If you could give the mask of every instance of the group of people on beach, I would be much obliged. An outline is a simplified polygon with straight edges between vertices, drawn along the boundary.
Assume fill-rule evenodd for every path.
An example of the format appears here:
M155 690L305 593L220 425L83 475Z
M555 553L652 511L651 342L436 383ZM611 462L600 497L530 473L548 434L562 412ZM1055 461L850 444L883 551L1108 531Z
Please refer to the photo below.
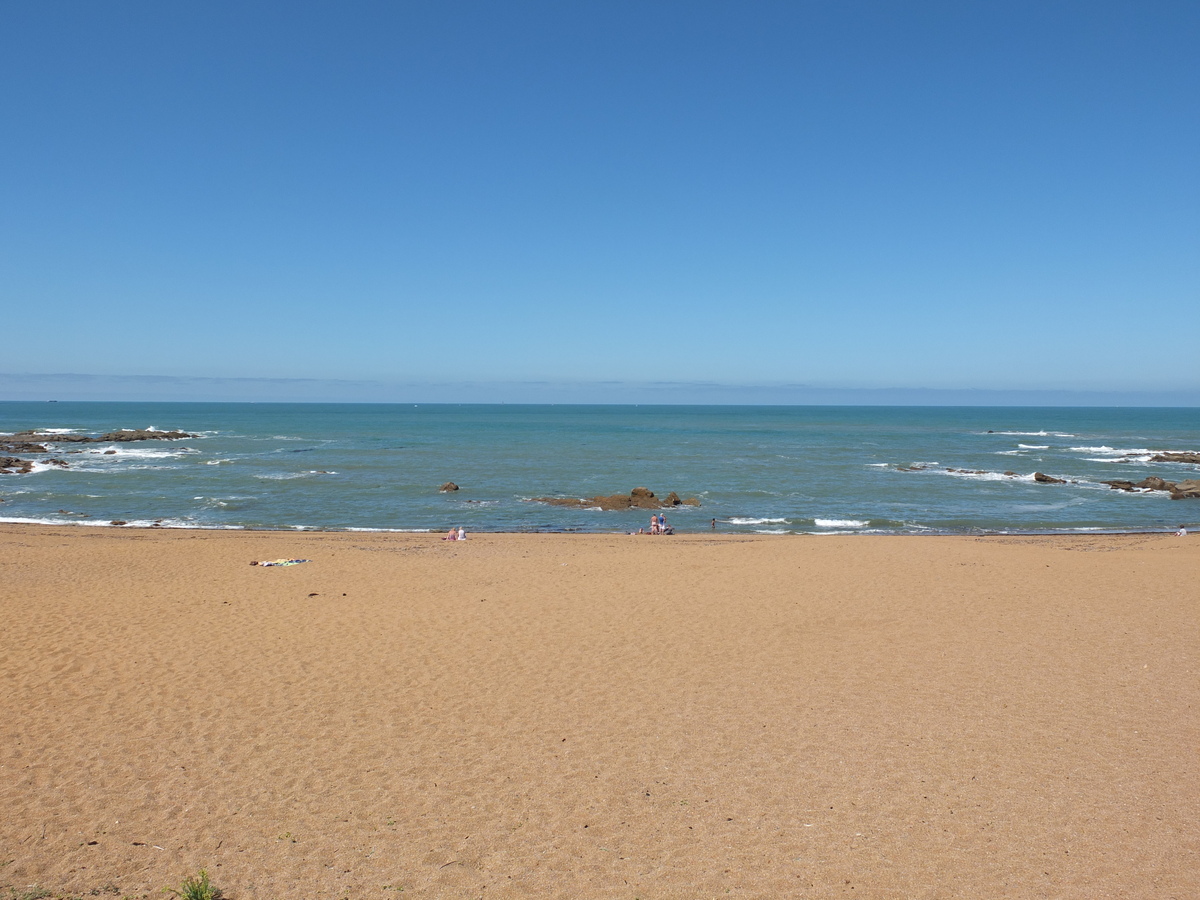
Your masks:
M467 540L465 529L461 526L456 528L452 527L445 536L443 536L442 540L458 541Z
M674 528L667 523L664 515L660 513L651 515L649 534L674 534ZM643 529L639 529L639 534L648 533Z

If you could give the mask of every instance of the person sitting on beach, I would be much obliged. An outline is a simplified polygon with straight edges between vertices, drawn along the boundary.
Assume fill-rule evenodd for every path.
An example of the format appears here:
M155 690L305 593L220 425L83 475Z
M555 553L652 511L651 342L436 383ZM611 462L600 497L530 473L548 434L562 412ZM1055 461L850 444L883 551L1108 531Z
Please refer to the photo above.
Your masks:
M1178 529L1175 533L1176 536L1185 537L1187 536L1187 530L1184 524L1181 524Z
M457 530L457 540L462 541L466 540L466 535L464 527L459 526Z
M453 526L445 536L443 536L442 540L446 540L455 541L459 539L458 535L458 531Z

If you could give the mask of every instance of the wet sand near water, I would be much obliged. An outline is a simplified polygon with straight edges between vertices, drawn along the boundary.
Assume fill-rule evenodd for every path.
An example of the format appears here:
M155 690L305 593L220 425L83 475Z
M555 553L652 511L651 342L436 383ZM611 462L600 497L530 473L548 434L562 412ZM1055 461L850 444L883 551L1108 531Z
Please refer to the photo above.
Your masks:
M176 531L0 525L0 897L38 885L60 895L156 896L203 867L232 900L259 898L999 898L1200 898L1200 538L1159 535L1040 537L473 535L463 544L415 534ZM249 567L249 560L309 558L288 568Z

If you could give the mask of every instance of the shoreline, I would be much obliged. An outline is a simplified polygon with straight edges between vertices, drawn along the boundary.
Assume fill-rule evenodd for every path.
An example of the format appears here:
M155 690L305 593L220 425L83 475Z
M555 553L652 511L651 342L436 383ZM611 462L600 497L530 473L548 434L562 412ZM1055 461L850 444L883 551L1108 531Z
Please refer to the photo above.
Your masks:
M1173 535L1177 526L1163 526L1155 528L1097 528L1042 530L1007 530L979 529L968 531L943 531L930 528L912 532L890 531L879 529L831 529L823 531L728 531L701 529L694 531L677 531L672 535L651 535L621 530L611 531L572 529L531 528L512 531L473 529L468 535L521 535L525 534L664 537L699 536L727 537L732 536L757 537L940 537L1070 536ZM86 528L158 531L191 531L207 533L345 534L440 535L445 531L434 529L354 527L332 528L300 526L256 527L237 525L221 525L116 523L111 521L51 521L0 517L0 528ZM1200 522L1184 521L1186 529L1200 529Z
M67 897L115 886L125 896L155 896L203 868L236 900L475 896L559 898L853 896L1179 897L1200 895L1199 693L1195 673L1200 543L1162 534L982 535L923 542L896 535L837 535L825 540L765 540L776 535L679 534L674 541L629 541L624 534L478 533L463 544L420 533L261 531L0 525L1 621L0 686L0 893L37 886ZM304 565L264 569L250 560L308 558Z

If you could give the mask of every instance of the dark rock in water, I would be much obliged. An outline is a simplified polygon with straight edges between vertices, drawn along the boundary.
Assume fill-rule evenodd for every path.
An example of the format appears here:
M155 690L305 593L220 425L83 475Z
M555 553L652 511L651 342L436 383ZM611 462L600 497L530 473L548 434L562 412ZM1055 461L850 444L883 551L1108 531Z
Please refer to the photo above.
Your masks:
M1157 476L1150 476L1137 483L1119 480L1101 482L1109 485L1113 489L1129 492L1146 491L1158 491L1170 493L1172 499L1185 499L1200 498L1200 480L1187 480L1177 483L1167 481Z
M1166 481L1160 477L1154 476L1150 476L1137 484L1136 487L1142 488L1155 491L1173 491L1176 487L1174 483Z
M12 453L43 453L48 452L47 447L41 444L27 441L11 441L5 440L0 442L0 451Z
M628 495L599 496L590 498L563 498L545 497L531 498L536 502L546 503L552 505L576 508L599 508L603 510L614 510L635 508L646 509L659 509L683 505L700 507L700 501L695 498L681 499L673 492L664 499L657 498L653 492L646 488L640 487L635 489Z
M1006 470L1003 474L1007 477L1016 477L1016 473L1010 470Z
M110 524L114 526L123 526L129 524L124 520L112 520Z
M439 492L452 492L457 491L460 489L458 485L452 482L448 482L444 484L439 488Z
M1193 479L1189 479L1176 484L1171 494L1171 499L1175 500L1184 499L1200 499L1200 480Z
M911 466L898 466L897 469L899 471L914 472L919 471L923 471L928 467L921 465L913 465Z
M671 491L663 501L663 506L700 506L698 498L693 498L681 499L676 492Z
M1156 462L1181 463L1200 465L1200 453L1196 452L1173 452L1168 451L1153 454L1149 461Z
M33 462L15 457L4 456L0 458L0 473L9 474L27 474L32 471Z
M1033 475L1035 482L1046 484L1066 484L1065 480L1052 477L1036 471Z

